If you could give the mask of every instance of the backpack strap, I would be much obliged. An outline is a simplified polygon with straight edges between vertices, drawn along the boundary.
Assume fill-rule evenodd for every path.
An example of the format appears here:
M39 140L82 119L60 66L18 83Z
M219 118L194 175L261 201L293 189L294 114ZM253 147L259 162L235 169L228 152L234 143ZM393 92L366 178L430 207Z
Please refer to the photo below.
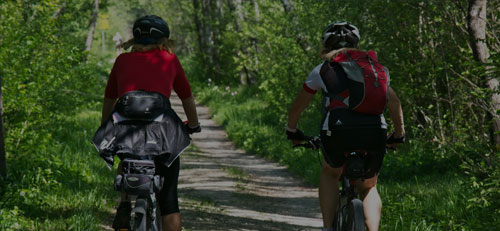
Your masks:
M337 89L335 91L342 90L341 94L332 92L333 88L329 85L334 84L331 78L335 75L337 75L337 73L334 74L335 70L331 65L331 61L325 61L323 65L325 65L320 72L321 79L325 85L327 92L323 91L324 102L323 109L324 114L330 110L337 108L344 108L348 107L349 97L349 93L348 88L342 89ZM332 105L332 101L337 101L333 103L338 105Z
M323 94L328 97L331 100L337 100L343 103L347 106L349 105L349 96L343 97L340 95L328 92ZM332 109L339 108L337 107L333 108L329 109L331 110ZM330 106L330 103L329 105L326 106ZM345 91L342 93L344 93Z
M347 57L349 61L345 61L339 62L349 79L350 79L357 82L363 83L364 81L362 69L351 56L348 52L349 51L344 51L345 56Z

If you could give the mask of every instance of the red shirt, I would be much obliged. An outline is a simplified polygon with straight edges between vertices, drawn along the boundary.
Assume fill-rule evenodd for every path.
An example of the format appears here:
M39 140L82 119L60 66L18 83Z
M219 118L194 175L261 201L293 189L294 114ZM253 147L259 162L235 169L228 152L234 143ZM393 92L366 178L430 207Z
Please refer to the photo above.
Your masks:
M188 98L192 95L191 90L183 69L176 55L163 50L152 50L145 52L138 52L124 53L118 56L113 67L106 87L105 94L105 98L115 99L120 97L127 92L135 90L155 91L160 93L169 98L173 89L182 100Z

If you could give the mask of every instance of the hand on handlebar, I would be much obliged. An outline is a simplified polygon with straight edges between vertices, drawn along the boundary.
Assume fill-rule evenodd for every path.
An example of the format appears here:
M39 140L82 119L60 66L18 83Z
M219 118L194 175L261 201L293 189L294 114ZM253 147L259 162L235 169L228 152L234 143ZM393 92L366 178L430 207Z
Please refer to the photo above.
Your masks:
M189 134L197 133L201 132L201 127L199 123L195 126L190 126L188 123L188 121L185 121L184 123L187 129Z
M310 148L314 150L319 149L321 145L321 142L319 137L317 136L313 137L307 136L300 130L298 128L295 132L287 131L289 130L286 131L287 137L287 139L291 140L293 144L293 148L301 147Z
M308 138L300 129L296 129L296 131L294 132L287 130L286 131L287 139L292 141L294 144L299 143L308 139Z
M298 147L302 146L307 145L307 144L311 138L311 137L305 135L300 129L296 129L295 131L286 130L287 139L292 141L293 147Z
M307 139L303 141L306 141L296 144L293 145L293 148L301 147L308 148L315 150L319 149L321 146L321 141L319 136L314 136L316 137L307 137Z
M393 132L387 137L386 142L386 147L392 150L396 150L399 143L400 144L405 143L406 139L404 135L400 137L396 138L394 132Z

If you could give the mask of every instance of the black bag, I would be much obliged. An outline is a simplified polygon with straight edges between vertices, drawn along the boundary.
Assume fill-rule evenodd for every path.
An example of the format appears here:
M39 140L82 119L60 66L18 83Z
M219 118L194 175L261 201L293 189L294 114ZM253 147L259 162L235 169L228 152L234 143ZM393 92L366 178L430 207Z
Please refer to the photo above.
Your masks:
M154 161L150 160L144 160L124 159L122 162L122 174L117 175L115 179L115 190L118 191L124 192L130 195L148 195L153 193L157 193L161 190L162 186L161 179L159 175L155 175L155 165Z
M159 115L164 112L165 109L170 108L170 102L166 97L159 93L155 92L151 92L140 90L136 90L128 92L121 97L118 101L115 107L116 112L125 117L132 119L147 120L156 118Z

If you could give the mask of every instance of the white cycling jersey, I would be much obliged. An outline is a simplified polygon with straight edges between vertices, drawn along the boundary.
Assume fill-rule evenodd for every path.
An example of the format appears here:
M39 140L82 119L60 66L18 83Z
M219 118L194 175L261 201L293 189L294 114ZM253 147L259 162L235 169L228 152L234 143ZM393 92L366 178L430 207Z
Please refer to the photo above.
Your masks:
M320 89L327 93L328 91L325 84L322 79L320 75L320 70L323 64L324 63L322 63L318 65L309 73L308 77L304 83L303 88L308 92L314 94ZM328 130L329 112L327 112L327 114L324 121L323 120L322 130ZM329 104L329 101L324 102ZM328 105L323 105L326 106Z

